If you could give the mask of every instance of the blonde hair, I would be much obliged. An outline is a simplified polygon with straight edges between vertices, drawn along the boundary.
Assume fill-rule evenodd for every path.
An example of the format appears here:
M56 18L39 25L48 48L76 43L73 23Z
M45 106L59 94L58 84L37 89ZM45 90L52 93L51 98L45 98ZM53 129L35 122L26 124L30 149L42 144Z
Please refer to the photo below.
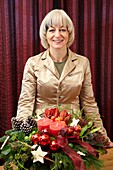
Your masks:
M46 38L46 34L49 27L50 26L54 25L55 26L57 25L67 27L69 34L69 39L67 45L67 47L70 47L71 46L73 42L75 37L73 36L75 36L74 33L74 26L72 21L68 15L67 15L65 11L57 9L56 9L54 10L53 10L46 15L41 24L40 29L40 37L42 46L46 49L50 46L49 45Z

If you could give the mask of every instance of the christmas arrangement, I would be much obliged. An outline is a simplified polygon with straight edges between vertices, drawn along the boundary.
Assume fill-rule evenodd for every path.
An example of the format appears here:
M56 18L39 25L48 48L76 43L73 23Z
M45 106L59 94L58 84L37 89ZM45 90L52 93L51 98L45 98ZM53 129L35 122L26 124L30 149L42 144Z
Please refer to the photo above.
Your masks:
M11 169L26 170L69 170L89 170L93 167L98 170L102 168L103 164L102 160L99 159L99 154L104 154L107 152L104 146L107 141L103 138L99 132L100 127L95 128L92 118L83 116L83 112L82 111L74 113L72 110L67 111L67 109L55 108L46 108L44 112L37 118L35 114L31 117L24 121L19 120L15 117L12 118L12 129L6 131L4 136L0 138L0 142L2 143L0 157L0 159L4 159L4 169L11 170Z

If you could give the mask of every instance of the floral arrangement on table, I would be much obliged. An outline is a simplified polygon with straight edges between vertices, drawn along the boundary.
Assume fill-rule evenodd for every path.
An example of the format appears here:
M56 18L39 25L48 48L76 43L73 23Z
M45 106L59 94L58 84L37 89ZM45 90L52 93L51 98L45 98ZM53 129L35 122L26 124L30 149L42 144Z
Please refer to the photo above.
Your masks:
M15 117L12 118L12 129L5 132L4 136L0 138L0 142L2 143L0 157L0 159L4 159L4 169L10 170L12 169L25 170L23 169L36 170L79 170L88 170L92 167L94 167L98 170L102 168L103 164L102 160L99 159L99 154L103 154L107 153L107 152L104 146L106 142L99 132L99 127L95 129L92 119L88 117L84 117L82 110L79 112L73 113L73 111L67 111L67 109L55 108L46 108L44 112L37 118L35 114L31 117L24 121L19 120Z

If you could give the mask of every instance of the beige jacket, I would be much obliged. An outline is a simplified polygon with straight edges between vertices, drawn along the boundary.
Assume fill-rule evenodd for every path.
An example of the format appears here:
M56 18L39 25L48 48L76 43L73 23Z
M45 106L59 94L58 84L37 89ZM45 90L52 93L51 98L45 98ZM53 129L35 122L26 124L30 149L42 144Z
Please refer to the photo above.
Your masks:
M32 115L33 111L38 114L40 113L40 109L41 109L46 105L50 106L48 105L54 106L59 105L63 106L64 105L69 105L70 108L76 110L80 109L80 105L81 103L81 108L84 107L84 113L89 115L93 115L94 117L95 125L98 126L102 126L101 130L106 136L106 131L103 126L102 121L101 121L98 109L97 104L94 97L91 80L91 74L89 61L87 58L77 54L68 49L68 52L69 56L67 60L62 73L61 76L59 74L55 66L53 61L49 55L49 51L48 50L35 56L29 58L25 66L22 84L22 87L20 96L18 104L17 117L22 118L20 119L25 119L30 115ZM34 104L35 102L35 106L34 108Z

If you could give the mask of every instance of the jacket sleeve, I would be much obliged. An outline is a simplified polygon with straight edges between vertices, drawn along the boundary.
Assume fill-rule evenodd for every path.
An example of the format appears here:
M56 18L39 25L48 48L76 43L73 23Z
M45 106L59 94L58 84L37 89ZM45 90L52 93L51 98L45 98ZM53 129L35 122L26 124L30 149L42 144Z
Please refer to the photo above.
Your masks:
M103 123L101 117L100 119L99 109L95 100L92 86L91 77L91 72L89 60L86 57L86 63L84 65L84 80L80 95L80 99L82 108L84 108L84 114L89 116L93 119L95 127L101 127L100 131L106 138L106 140L107 138L109 142L111 140L107 137L107 133L104 127L103 128Z
M32 57L28 59L25 66L24 70L22 83L20 96L19 98L17 112L17 118L19 118L21 120L25 120L27 117L32 115L34 109L34 105L36 92L36 78L34 74L34 62L32 58Z

